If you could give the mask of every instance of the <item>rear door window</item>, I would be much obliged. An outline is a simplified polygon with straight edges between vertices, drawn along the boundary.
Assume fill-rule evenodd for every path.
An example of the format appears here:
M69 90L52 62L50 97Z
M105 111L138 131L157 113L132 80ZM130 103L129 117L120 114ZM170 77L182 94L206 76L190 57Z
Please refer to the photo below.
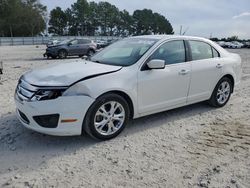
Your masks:
M70 42L72 45L76 45L79 44L78 41L79 40L73 40Z
M192 59L193 61L197 60L208 59L213 58L213 56L212 47L208 44L204 42L200 41L189 41L189 42L191 49Z

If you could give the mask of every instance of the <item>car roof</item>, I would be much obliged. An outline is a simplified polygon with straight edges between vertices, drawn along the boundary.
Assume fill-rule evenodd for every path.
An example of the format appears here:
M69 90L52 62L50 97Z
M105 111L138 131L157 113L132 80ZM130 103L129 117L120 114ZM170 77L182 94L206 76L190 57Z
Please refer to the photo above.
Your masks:
M135 36L130 38L134 39L132 38L143 39L153 39L158 40L158 44L164 41L171 40L171 39L188 40L196 40L205 42L211 45L217 49L220 53L221 55L225 55L229 53L228 52L217 44L210 40L205 38L199 37L190 36L182 35L144 35L140 36Z
M189 40L187 39L192 40L190 39L197 40L207 40L207 39L200 37L189 36L181 35L144 35L140 36L135 36L130 38L135 38L150 39L162 40L171 39L185 39Z

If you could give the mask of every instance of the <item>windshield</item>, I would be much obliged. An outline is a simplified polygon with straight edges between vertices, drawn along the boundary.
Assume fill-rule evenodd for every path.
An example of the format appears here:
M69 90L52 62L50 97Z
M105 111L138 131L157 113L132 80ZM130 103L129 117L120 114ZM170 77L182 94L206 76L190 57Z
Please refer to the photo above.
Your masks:
M100 63L105 64L120 66L129 66L137 62L158 40L154 39L138 38L128 38L130 39L125 39L117 42L105 48L90 59L91 61Z
M62 41L58 44L67 44L71 41L73 40L71 39L69 39L67 40Z

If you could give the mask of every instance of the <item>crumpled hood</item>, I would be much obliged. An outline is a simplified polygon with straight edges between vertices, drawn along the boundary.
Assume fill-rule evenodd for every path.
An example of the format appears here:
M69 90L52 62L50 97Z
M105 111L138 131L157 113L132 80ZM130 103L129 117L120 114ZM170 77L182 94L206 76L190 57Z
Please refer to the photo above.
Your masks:
M121 69L121 66L116 66L101 64L83 60L82 60L74 62L59 64L50 66L46 66L46 67L33 70L24 74L23 79L29 83L36 86L69 86L74 83L80 80L89 78L107 73L111 73L117 71Z

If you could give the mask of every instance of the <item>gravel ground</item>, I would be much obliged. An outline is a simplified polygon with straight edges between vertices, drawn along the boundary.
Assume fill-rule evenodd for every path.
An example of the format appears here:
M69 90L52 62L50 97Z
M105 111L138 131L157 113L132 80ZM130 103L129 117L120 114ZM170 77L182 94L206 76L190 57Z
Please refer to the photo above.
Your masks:
M21 74L33 68L54 63L68 62L80 59L74 58L63 60L51 60L43 59L44 46L18 46L14 47L0 47L0 58L4 63L4 71L0 83L0 187L136 187L224 187L239 188L250 187L250 74L250 49L231 50L241 55L243 62L243 72L241 85L237 88L230 101L224 108L219 109L211 108L205 103L201 103L165 112L134 120L130 123L120 136L112 140L104 142L97 142L85 136L77 137L52 137L33 132L23 128L16 118L13 96L17 81Z

